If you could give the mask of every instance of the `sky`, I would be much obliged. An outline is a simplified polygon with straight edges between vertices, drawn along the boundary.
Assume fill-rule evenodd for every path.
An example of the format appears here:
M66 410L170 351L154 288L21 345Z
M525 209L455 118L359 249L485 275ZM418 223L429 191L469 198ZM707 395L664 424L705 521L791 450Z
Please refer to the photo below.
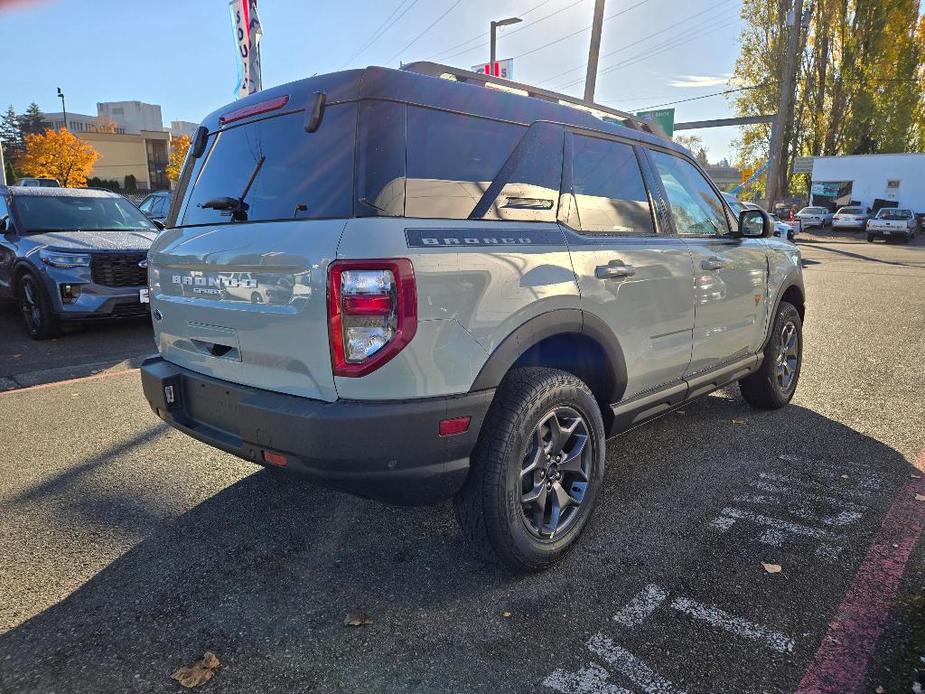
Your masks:
M174 119L196 121L233 99L237 72L228 0L160 0L156 3L120 0L0 0L0 44L3 56L17 67L0 71L0 110L11 104L21 113L33 100L47 113L61 110L56 88L64 90L68 111L96 115L96 102L134 100L162 105L165 125ZM465 68L487 61L489 21L522 16L523 23L498 29L498 58L514 58L514 79L578 96L582 94L594 0L259 0L259 11L264 33L261 49L264 87L337 70L368 65L399 66L401 62L429 59ZM738 57L741 0L606 0L596 102L631 111L722 91ZM721 96L676 104L676 122L732 116L727 97ZM694 130L706 143L711 162L727 156L737 128ZM385 31L380 31L389 17L396 21Z

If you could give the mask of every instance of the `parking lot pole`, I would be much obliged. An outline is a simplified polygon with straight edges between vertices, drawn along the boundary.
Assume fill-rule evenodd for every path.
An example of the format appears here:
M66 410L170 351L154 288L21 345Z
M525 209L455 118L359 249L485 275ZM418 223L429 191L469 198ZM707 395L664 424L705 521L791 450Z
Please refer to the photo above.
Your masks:
M0 184L5 185L7 184L6 177L6 171L3 150L3 142L4 141L0 140Z
M778 114L773 124L770 145L770 163L768 168L766 189L767 207L773 214L775 201L780 195L779 185L785 158L785 144L782 137L792 117L791 106L794 89L794 76L802 24L802 0L794 0L792 10L788 17L790 31L780 87Z
M596 0L595 4L591 40L588 59L584 94L584 101L593 101L596 84L596 79L598 68L598 63L601 40L604 8L605 0Z

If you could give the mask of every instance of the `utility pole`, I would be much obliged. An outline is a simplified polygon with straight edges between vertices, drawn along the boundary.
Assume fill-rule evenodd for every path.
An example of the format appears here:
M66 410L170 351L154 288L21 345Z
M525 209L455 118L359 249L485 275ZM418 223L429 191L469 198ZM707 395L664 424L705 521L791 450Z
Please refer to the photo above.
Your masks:
M789 35L782 76L777 117L773 124L770 145L770 153L766 187L767 207L773 214L775 203L781 195L780 186L783 168L785 164L786 147L783 138L792 118L792 103L794 95L795 72L800 48L800 34L802 26L802 12L803 0L794 0L792 10L788 15Z
M591 40L588 59L584 95L584 100L589 102L594 100L600 48L605 0L595 0L595 4Z

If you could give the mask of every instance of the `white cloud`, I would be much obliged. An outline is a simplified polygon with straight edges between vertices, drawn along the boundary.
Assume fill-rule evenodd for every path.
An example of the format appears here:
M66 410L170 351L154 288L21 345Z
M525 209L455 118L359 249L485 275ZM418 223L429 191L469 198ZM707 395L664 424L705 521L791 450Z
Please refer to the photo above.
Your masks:
M683 88L695 88L712 87L721 85L725 85L732 76L731 74L724 74L726 75L714 76L688 75L679 77L669 82L669 86Z

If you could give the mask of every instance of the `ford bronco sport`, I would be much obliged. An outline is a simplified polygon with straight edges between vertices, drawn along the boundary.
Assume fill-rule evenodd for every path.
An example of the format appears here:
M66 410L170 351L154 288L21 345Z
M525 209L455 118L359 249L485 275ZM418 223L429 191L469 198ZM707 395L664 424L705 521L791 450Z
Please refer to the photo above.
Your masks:
M160 354L142 365L143 392L158 416L197 439L256 463L293 470L348 492L400 504L424 504L452 498L465 535L475 550L518 571L539 571L560 557L583 531L602 486L607 439L733 382L757 408L782 408L793 396L801 369L804 298L799 249L771 234L770 220L762 210L744 210L737 218L689 153L628 115L505 82L523 94L482 87L491 77L462 72L440 79L450 68L420 62L400 71L373 67L320 76L266 90L208 115L194 138L167 224L148 254L153 321Z

